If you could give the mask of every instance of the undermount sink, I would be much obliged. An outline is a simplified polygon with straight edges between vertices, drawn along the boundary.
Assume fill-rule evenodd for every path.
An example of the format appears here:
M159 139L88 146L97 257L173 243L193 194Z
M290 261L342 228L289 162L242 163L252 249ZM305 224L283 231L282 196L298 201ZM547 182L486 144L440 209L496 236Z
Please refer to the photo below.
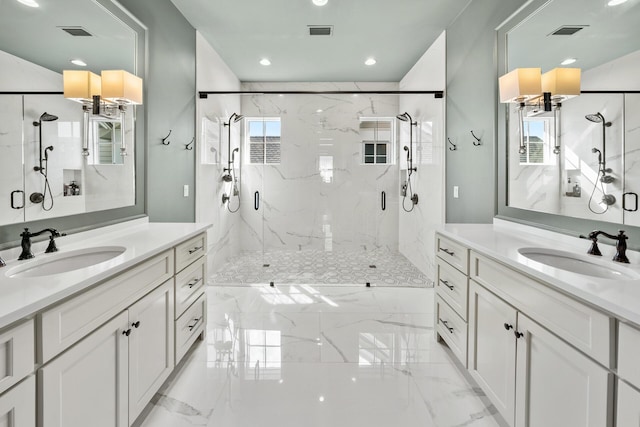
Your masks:
M555 268L583 275L607 279L623 279L627 280L634 279L640 279L640 274L626 267L615 265L612 261L608 261L587 255L576 254L564 251L544 248L521 248L517 251L525 257L536 262Z
M103 246L83 249L54 254L45 258L36 259L12 268L6 272L6 276L13 278L21 278L40 277L68 272L96 265L110 260L120 255L125 252L126 248L121 246Z

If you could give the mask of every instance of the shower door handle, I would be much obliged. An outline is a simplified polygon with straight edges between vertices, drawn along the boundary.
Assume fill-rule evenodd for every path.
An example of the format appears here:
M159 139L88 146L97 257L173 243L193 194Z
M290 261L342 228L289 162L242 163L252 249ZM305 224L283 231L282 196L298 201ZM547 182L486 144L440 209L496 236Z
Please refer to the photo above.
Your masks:
M631 212L634 212L638 210L638 194L633 192L627 192L623 194L622 204L623 210ZM633 196L633 208L627 208L627 196Z
M386 209L386 193L387 192L383 191L381 193L381 207L382 211L385 211Z
M256 211L259 210L260 200L260 196L259 191L256 191L254 194L254 208Z
M11 208L14 209L21 209L25 207L25 195L24 191L20 190L14 190L16 191L12 191L10 196L11 200ZM15 201L15 197L13 196L17 193L19 193L22 195L22 199L21 206L16 206Z

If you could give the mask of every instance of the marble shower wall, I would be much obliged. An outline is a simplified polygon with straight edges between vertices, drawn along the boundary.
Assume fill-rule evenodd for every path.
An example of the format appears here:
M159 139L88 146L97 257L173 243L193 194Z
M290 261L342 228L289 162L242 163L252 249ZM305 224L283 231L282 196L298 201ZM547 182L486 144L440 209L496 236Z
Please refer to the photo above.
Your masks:
M393 164L377 165L362 164L362 141L359 131L360 118L388 118L395 125L399 99L397 95L344 94L332 95L271 94L242 96L242 114L246 117L281 117L281 163L268 165L248 165L246 149L240 148L243 161L241 190L242 246L244 250L262 250L269 251L292 250L369 250L381 247L398 250L398 209L397 202L399 193L397 151L392 152ZM324 91L399 90L396 83L247 83L243 85L243 91ZM381 210L381 194L386 192L386 210ZM257 211L254 205L256 191L260 196L260 205Z
M229 194L230 184L222 181L223 171L227 164L228 154L228 134L224 124L233 112L240 113L240 96L236 94L211 96L207 99L198 99L196 115L197 119L196 164L196 221L209 223L213 225L208 231L208 268L210 272L219 270L240 251L239 237L241 220L239 212L234 214L228 211L221 199L223 193ZM196 90L201 91L240 91L240 83L233 73L200 33L196 33L197 72L196 79ZM232 148L239 146L240 136L239 123L232 128Z
M432 281L435 276L435 230L445 222L445 182L444 121L445 104L444 99L438 99L431 95L403 95L400 99L400 112L407 111L417 123L413 131L414 151L413 160L417 171L413 173L411 179L413 191L419 196L419 201L412 212L406 212L401 206L399 210L399 251ZM402 91L420 90L445 90L445 34L443 33L433 44L399 84ZM402 122L400 130L400 146L408 145L409 139L408 124ZM406 160L401 155L401 182L406 179ZM409 209L411 205L408 197L404 205Z

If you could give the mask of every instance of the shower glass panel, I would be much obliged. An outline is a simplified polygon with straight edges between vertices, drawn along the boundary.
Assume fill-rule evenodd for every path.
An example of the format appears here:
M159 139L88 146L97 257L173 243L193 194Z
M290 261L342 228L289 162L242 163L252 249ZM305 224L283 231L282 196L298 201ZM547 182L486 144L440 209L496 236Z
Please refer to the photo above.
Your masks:
M397 250L397 209L390 208L398 194L398 168L395 144L395 116L398 110L398 95L310 94L261 94L242 96L242 113L245 117L244 126L243 186L248 189L250 212L246 212L245 223L251 224L253 240L261 234L262 281L312 283L320 278L326 283L345 284L365 284L377 250ZM362 127L364 122L376 124L379 120L379 128ZM256 222L261 216L261 228Z

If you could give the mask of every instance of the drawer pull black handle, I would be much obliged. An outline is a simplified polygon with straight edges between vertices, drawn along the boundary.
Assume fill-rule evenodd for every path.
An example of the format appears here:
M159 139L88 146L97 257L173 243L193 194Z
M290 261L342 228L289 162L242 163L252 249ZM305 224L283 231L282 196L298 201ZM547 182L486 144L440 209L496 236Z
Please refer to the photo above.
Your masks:
M254 210L259 210L260 202L260 193L257 191L255 191L254 196Z
M453 256L455 253L454 252L445 248L440 248L438 249L451 256Z
M189 332L190 331L192 331L196 326L202 318L203 317L199 317L199 318L194 319L194 323L192 325L188 325Z
M518 339L524 336L524 333L522 333L518 331L514 330L514 334L516 338L517 339Z
M12 191L10 196L11 200L11 208L14 209L20 209L24 208L25 204L25 195L24 191L20 190L14 190L16 191ZM15 194L19 192L22 196L21 206L16 206L14 202L14 194Z
M200 246L196 247L195 246L192 250L191 248L188 252L189 254L190 255L204 248L202 247L204 246Z
M197 278L199 279L196 279L192 282L188 283L187 287L192 288L203 279L201 278Z
M449 331L451 333L453 333L454 329L448 325L448 321L445 321L439 318L439 322L443 324Z
M128 329L124 331L123 330L122 334L128 337L131 333L131 329Z
M141 321L135 321L137 322L133 322L132 325L135 328L139 328L141 323L139 322Z
M382 211L385 211L386 209L386 193L387 192L383 191L381 193L381 207Z
M514 328L513 327L513 326L507 323L504 323L504 327L507 331Z
M454 286L449 284L449 282L445 280L440 279L440 282L444 284L445 286L451 290L454 290Z

